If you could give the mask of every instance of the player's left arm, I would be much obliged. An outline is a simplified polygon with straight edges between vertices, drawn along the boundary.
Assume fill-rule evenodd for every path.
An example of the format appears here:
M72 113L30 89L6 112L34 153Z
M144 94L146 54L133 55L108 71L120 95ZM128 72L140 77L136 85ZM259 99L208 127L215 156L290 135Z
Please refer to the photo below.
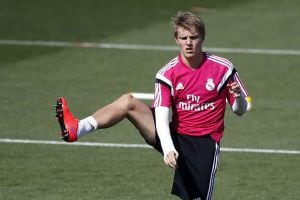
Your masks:
M236 82L231 82L233 83L228 83L228 85L227 85L230 95L232 95L234 99L234 101L231 107L232 107L232 111L236 114L240 116L242 116L247 110L247 102L244 96L244 95L241 94L241 90L239 84Z
M237 73L236 73L228 83L227 86L229 96L228 98L233 112L238 115L241 116L247 111L247 102L245 98L248 95Z

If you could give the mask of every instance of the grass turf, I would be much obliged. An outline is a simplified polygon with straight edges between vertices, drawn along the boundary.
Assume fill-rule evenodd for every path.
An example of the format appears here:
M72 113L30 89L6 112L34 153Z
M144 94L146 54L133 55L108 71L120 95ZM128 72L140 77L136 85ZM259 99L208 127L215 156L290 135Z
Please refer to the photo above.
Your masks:
M32 1L28 2L0 1L0 39L75 41L83 41L140 44L175 45L170 30L170 17L178 10L192 10L204 18L207 25L207 35L205 46L212 47L297 49L300 45L298 33L299 6L296 1L289 0L284 2L278 0L246 1L184 1L141 1L129 0L110 3L103 1L63 1ZM156 71L169 60L176 56L176 52L129 50L12 46L0 45L0 113L0 138L9 138L58 140L58 125L53 116L55 99L62 95L66 96L73 112L80 118L87 116L100 107L110 102L121 94L128 91L153 92L153 78ZM150 149L130 149L9 144L0 143L0 199L161 199L173 199L169 194L173 172L165 167L160 156ZM229 112L226 115L226 132L222 142L223 147L291 149L299 150L299 114L300 108L298 104L300 98L298 77L300 60L299 56L279 55L258 55L223 53L216 53L231 60L237 68L253 99L253 110L240 119ZM221 161L216 182L215 199L295 199L300 195L298 190L300 175L298 168L300 164L299 155L287 155L232 153L223 152L221 156ZM143 143L143 140L129 122L125 121L115 127L100 131L81 140L83 141L129 143Z

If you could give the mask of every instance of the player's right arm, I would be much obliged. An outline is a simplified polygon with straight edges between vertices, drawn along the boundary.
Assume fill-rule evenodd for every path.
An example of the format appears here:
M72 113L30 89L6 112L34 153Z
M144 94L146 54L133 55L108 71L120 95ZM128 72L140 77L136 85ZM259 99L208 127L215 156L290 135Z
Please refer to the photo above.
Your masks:
M165 164L174 169L177 167L177 163L178 153L175 148L173 143L169 126L169 115L171 94L170 87L162 83L156 83L155 86L155 98L153 106L154 106L155 110L156 125L157 133L160 139L161 144L164 156L164 160Z

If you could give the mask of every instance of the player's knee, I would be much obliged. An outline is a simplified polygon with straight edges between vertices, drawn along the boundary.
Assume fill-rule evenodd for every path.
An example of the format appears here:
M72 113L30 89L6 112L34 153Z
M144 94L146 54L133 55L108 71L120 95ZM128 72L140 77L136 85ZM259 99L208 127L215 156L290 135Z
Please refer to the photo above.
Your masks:
M128 94L124 94L120 97L119 101L120 99L120 103L123 108L127 110L132 110L134 107L134 97L130 94L126 93Z

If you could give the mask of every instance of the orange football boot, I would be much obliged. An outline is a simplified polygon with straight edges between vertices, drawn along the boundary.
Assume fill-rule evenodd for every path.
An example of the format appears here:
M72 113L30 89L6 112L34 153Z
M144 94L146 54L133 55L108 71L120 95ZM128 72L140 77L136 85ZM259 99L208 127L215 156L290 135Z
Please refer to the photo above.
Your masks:
M64 97L59 97L55 106L56 110L56 114L55 115L58 120L61 130L62 139L66 141L67 142L73 142L77 140L77 132L78 128L79 120L73 116L69 109L65 98Z

